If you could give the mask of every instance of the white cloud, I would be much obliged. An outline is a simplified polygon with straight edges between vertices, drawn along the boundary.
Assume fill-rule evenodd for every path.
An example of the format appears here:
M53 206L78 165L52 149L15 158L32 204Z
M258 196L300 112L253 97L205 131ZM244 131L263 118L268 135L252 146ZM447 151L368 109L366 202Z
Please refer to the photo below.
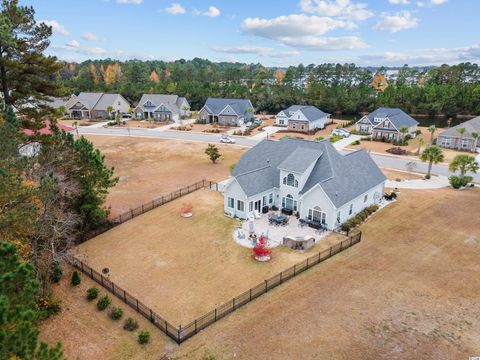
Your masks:
M417 1L416 3L417 7L424 7L425 5L426 4L422 1Z
M80 46L79 42L75 40L72 40L68 41L65 45L69 47L79 48Z
M234 54L255 54L260 56L269 57L282 58L287 57L291 57L299 55L299 51L280 51L267 47L263 47L244 45L229 47L224 47L214 46L210 48L217 52L223 53Z
M392 15L386 14L382 14L382 20L378 22L374 27L374 30L392 32L396 32L407 29L411 29L417 27L419 19L413 18L410 12L406 11L402 11Z
M97 35L90 32L86 32L82 33L82 38L85 40L90 41L94 41L98 39L98 37Z
M359 56L358 59L363 64L388 65L396 66L405 64L414 65L438 65L446 63L451 64L469 61L480 61L480 44L471 46L455 48L442 48L420 49L414 49L401 52L385 52L368 54Z
M210 17L216 17L220 15L220 10L214 6L210 6L207 11L199 13L202 15Z
M346 18L352 19L357 21L361 21L371 17L375 14L367 8L367 4L361 3L354 3L349 0L300 0L300 6L301 10L306 13L316 14L322 16Z
M137 5L142 3L144 1L142 0L116 0L117 3L122 4L135 4Z
M62 52L67 52L74 53L91 56L105 55L107 52L105 49L98 47L83 48L79 46L72 46L72 45L68 43L64 45L52 45L52 49Z
M38 22L44 23L48 26L52 27L52 31L55 33L61 34L62 35L67 36L69 33L62 24L61 24L56 20L41 20Z
M431 0L431 3L434 5L439 5L447 2L449 0Z
M336 29L351 29L356 26L353 22L327 17L312 16L301 14L297 15L280 16L272 19L250 18L245 19L242 25L242 30L244 33L278 41L288 46L309 50L334 50L363 48L367 46L360 37L355 36L323 37L321 36Z
M409 4L409 0L388 0L389 3L395 5L405 5Z
M172 3L169 7L165 8L165 11L169 14L173 15L184 14L186 13L186 10L181 4L177 3Z

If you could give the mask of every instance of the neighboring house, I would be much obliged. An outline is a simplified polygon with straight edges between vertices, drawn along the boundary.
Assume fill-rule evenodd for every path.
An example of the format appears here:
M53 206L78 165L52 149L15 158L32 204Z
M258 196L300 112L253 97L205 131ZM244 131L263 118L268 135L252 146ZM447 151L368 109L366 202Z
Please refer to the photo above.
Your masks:
M279 126L286 126L290 131L307 132L311 132L317 129L323 129L325 125L331 122L330 118L330 114L324 112L313 106L303 105L293 105L288 108L279 112L276 116L275 124Z
M39 152L41 147L40 143L36 141L31 141L29 140L24 143L18 148L20 155L28 157L36 156ZM51 135L52 133L50 120L46 120L43 128L35 130L26 128L22 129L23 134L28 138L29 138L35 135ZM73 132L74 128L64 125L58 122L55 126L59 129L66 132Z
M246 99L236 99L214 98L208 98L205 104L199 112L197 121L200 123L216 123L227 126L238 126L244 123L250 122L254 116L254 109L250 100Z
M245 153L238 162L225 188L224 209L226 214L244 219L255 211L261 211L264 206L283 208L298 214L300 218L315 222L330 230L334 229L365 208L380 201L383 196L386 178L372 159L369 154L361 150L341 155L328 140L316 142L290 138L278 141L264 140Z
M135 118L140 119L152 119L158 121L172 120L177 122L180 118L184 118L190 116L190 106L186 99L177 95L149 94L143 94L137 106L134 111Z
M369 114L362 117L356 124L356 131L364 133L372 134L373 139L384 139L390 141L400 141L403 136L400 130L403 126L408 129L407 134L415 138L418 122L402 110L397 108L389 108L381 107Z
M480 116L453 127L439 134L436 143L439 147L460 149L470 151L475 151L478 149L480 152L480 139L472 136L473 133L480 134ZM466 128L463 137L457 130L462 128Z
M121 94L95 93L82 92L74 98L70 99L67 103L66 109L67 113L70 118L88 118L92 119L97 118L108 118L118 112L124 114L129 112L130 104ZM109 107L112 107L112 113L108 112Z

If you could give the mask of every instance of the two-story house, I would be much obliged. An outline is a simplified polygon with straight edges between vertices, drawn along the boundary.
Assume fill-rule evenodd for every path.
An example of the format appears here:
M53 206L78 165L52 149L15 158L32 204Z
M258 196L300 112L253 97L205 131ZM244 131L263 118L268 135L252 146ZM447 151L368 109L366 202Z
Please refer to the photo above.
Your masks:
M462 150L475 152L476 151L480 151L480 141L479 137L480 133L480 116L479 116L455 126L450 128L443 132L439 134L436 143L439 146L445 148L452 148ZM461 129L465 129L462 135L459 131Z
M312 132L318 129L323 129L327 124L331 123L330 114L324 112L314 106L304 105L293 105L279 112L275 118L275 124L278 126L286 126L290 131L305 132Z
M416 134L417 127L419 123L409 115L402 110L397 108L388 108L382 107L362 117L356 124L356 131L364 133L372 134L373 139L379 140L384 139L390 141L400 141L403 137L402 128L406 128L405 136L408 135L414 137Z
M143 94L137 106L134 111L134 115L136 119L152 119L158 121L169 121L169 120L177 122L180 118L184 118L190 116L190 106L186 99L177 95L151 94Z
M205 104L199 112L197 122L205 124L210 123L214 124L215 123L226 126L238 126L244 123L250 122L254 116L254 109L250 100L246 99L208 98Z
M383 195L386 178L372 159L369 154L362 150L341 155L328 140L317 142L289 138L278 141L264 140L245 153L238 162L225 188L224 199L224 210L226 214L244 219L255 211L260 211L264 206L281 208L298 214L300 218L315 222L330 230L335 228L367 207L380 201Z

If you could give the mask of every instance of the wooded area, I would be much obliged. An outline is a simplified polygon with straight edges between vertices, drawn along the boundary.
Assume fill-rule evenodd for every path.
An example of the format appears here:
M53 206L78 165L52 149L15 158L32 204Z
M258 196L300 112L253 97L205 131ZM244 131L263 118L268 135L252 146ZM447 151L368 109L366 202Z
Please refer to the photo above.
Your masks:
M372 86L373 71L353 64L341 64L301 65L288 67L285 72L255 64L229 63L225 62L217 63L195 57L193 60L179 60L171 62L130 60L123 62L108 59L104 60L86 61L82 63L65 63L60 72L60 81L65 85L67 92L93 91L118 92L135 104L140 98L142 93L173 93L186 97L194 110L200 109L207 97L250 98L258 112L275 113L292 104L308 104L317 106L327 112L334 114L355 114L371 111L380 106L400 107L407 112L415 114L453 116L457 114L480 114L480 69L477 64L466 63L450 66L444 65L426 70L405 66L401 68L395 81L389 81L389 86L382 92L377 93ZM379 72L384 73L386 69L380 68Z

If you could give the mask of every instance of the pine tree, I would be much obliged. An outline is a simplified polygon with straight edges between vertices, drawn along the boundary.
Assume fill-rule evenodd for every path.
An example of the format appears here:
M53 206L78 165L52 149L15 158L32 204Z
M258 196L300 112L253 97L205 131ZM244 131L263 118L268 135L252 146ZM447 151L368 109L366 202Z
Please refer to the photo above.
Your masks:
M33 268L29 263L21 262L14 245L6 242L0 242L0 355L0 359L48 360L59 360L64 359L61 343L52 348L38 340L39 331L36 327L41 315L36 307L38 287Z

